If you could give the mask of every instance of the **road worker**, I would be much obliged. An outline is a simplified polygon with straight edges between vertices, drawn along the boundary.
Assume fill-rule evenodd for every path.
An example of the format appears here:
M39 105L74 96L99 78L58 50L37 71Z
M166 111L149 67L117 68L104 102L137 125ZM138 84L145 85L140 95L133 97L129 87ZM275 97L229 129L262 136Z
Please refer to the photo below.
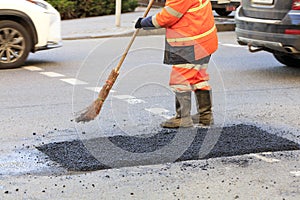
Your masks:
M169 85L175 94L175 100L176 116L162 123L161 126L165 128L169 128L192 127L193 125L210 126L213 122L211 88L208 82L209 76L207 69L211 55L217 50L218 46L217 30L214 21L210 0L166 0L165 7L156 15L138 19L134 28L152 29L150 28L166 28L166 34L164 60L165 64L173 65L172 68ZM195 93L197 109L197 113L191 116L191 93L193 90Z

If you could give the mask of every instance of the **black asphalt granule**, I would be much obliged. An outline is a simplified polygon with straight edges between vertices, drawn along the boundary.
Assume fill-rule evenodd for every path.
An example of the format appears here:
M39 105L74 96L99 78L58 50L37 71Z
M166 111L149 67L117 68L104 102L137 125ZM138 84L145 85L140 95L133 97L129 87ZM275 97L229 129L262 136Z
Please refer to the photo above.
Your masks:
M104 165L103 165L96 159L92 156L81 141L75 140L74 141L70 141L55 143L51 143L47 144L37 147L37 149L49 156L50 159L57 162L69 170L82 171L91 171L95 170L109 168Z
M244 154L266 152L294 150L299 150L300 148L299 144L267 132L255 126L241 124L222 128L220 133L220 129L216 129L216 133L215 133L213 129L203 129L199 128L191 144L187 149L177 160L178 161L203 159L227 156L243 155ZM110 168L96 159L86 148L84 144L92 142L96 145L104 141L104 138L94 138L90 140L82 141L77 140L46 144L36 148L47 155L52 160L69 170L80 171L90 171ZM156 134L151 134L147 138L145 134L144 137L122 136L115 136L106 138L116 146L126 151L136 153L143 153L152 152L161 148L170 143L177 133L175 129L171 131L163 129ZM209 151L209 152L201 157L201 152L206 136L213 136L219 134L220 136ZM130 161L130 166L139 165L134 160ZM107 157L115 157L111 152L107 152ZM153 163L159 164L163 161L158 160ZM192 134L188 132L182 133L182 130L180 134ZM240 164L247 167L247 162L245 163ZM96 147L101 149L101 146Z
M175 136L176 132L177 131L167 130L163 130L158 134L156 134L152 136L148 137L125 136L118 136L110 137L109 140L117 146L122 148L124 150L134 153L141 153L152 152L161 148L170 143Z
M241 124L236 126L224 127L218 140L218 141L212 150L204 157L205 159L226 156L231 156L247 154L251 153L270 152L290 150L299 150L300 148L299 144L267 132L255 126ZM199 157L199 153L205 134L197 134L193 142L189 148L178 160L179 161L196 159ZM208 133L213 135L213 132Z

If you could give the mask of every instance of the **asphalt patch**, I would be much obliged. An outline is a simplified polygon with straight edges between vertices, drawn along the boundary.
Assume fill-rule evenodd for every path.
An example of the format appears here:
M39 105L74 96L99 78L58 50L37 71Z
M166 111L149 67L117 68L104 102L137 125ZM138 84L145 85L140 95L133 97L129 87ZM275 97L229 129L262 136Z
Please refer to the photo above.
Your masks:
M163 160L163 157L169 152L162 153L153 159L147 159L147 153L155 152L160 150L171 143L178 134L182 134L182 136L188 136L190 133L189 128L184 131L168 130L163 129L157 133L143 136L117 136L102 138L101 137L83 141L77 140L53 143L45 144L36 148L46 154L51 160L56 162L66 169L74 171L89 171L105 169L116 167L133 166L149 164L159 164L169 162L168 158ZM241 124L220 128L215 130L217 134L214 134L214 130L200 128L196 130L192 140L189 145L182 154L178 155L177 160L169 160L173 162L189 160L206 159L210 158L234 156L252 153L269 152L293 150L300 150L300 145L294 142L267 132L255 126ZM134 156L125 158L120 155L116 152L110 150L105 147L108 141L125 152L131 152L131 155L145 155L143 161L135 160ZM116 161L112 160L111 162L116 162L113 166L101 161L101 159L96 159L93 152L92 154L90 149L98 149L102 156L109 159L121 156L121 159ZM214 135L217 135L215 143L211 141L211 147L208 140L214 140ZM161 159L156 159L161 157Z

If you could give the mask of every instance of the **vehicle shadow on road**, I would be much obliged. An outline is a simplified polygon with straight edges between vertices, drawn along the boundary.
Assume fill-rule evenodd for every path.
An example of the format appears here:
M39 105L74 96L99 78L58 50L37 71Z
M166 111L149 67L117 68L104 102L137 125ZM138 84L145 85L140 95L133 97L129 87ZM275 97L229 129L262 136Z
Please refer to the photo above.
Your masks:
M45 60L31 59L27 61L26 61L24 65L23 66L23 67L32 66L38 67L47 66L56 67L54 68L61 66L62 66L64 65L60 62Z

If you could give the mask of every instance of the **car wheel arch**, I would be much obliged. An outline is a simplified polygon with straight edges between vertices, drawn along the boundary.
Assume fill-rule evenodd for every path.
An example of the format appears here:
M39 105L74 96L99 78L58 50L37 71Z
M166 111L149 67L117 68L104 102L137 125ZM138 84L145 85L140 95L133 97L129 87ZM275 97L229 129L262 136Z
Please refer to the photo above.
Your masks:
M35 50L34 46L38 43L38 38L36 29L33 22L28 15L20 11L12 10L6 10L0 9L0 20L11 20L16 22L22 24L27 31L33 36L32 39L32 43L31 52L34 52Z

